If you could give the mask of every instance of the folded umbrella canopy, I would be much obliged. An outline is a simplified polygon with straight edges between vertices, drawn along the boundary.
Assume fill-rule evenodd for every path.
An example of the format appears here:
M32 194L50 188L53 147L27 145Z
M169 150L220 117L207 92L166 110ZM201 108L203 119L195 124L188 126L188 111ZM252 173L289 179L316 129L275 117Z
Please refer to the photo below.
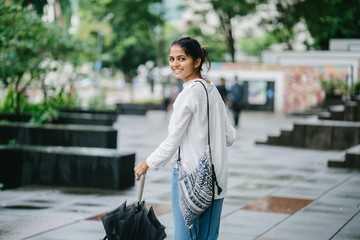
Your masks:
M148 211L146 207L145 201L141 201L145 179L145 175L141 176L139 191L138 196L138 202L127 207L126 206L126 201L114 210L108 213L104 216L101 219L105 229L106 235L104 239L115 240L138 240L161 240L166 238L165 227L159 221L155 215L152 206Z

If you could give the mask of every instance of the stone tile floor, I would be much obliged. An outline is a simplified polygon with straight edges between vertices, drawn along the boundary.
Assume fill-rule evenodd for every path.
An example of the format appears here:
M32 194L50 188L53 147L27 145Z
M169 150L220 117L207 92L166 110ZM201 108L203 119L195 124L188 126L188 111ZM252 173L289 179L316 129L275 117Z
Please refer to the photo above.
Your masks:
M233 146L229 148L229 173L228 196L225 198L219 240L239 239L284 240L360 239L360 172L346 169L327 168L327 160L341 153L337 151L324 151L260 145L255 144L255 140L265 140L268 135L280 134L280 129L291 129L293 121L299 118L279 114L260 112L243 112L241 116L241 126L237 130L237 138ZM99 216L113 209L125 201L135 202L137 194L137 186L121 191L116 191L101 189L88 189L35 186L28 186L0 192L0 239L64 240L79 239L103 239L104 231ZM119 116L115 127L119 129L118 149L136 152L136 161L138 162L146 158L166 136L169 116L157 111L151 111L145 116ZM166 165L163 169L148 172L143 197L149 205L153 206L159 219L166 227L168 239L173 239L173 223L171 209L171 197L170 190L172 169Z

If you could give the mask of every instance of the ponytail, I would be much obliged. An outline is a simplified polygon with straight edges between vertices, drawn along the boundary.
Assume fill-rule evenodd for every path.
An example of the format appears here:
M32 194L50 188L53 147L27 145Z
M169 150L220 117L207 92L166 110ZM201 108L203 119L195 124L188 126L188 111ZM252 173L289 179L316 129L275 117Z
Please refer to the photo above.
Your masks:
M210 70L211 66L211 60L210 60L208 51L206 50L204 46L201 46L201 48L203 55L202 62L206 63L207 65L207 73ZM199 70L200 69L201 72L202 70L202 65L201 63Z

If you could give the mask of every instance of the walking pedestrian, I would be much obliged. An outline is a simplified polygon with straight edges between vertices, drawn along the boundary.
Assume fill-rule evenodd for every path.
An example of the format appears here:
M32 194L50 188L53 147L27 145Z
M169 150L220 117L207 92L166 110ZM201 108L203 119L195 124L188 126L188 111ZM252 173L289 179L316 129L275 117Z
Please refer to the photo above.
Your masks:
M168 134L166 138L148 158L137 165L134 169L137 177L147 172L148 169L154 169L162 167L170 161L174 168L172 180L172 206L175 229L174 236L175 240L182 240L191 239L193 235L198 237L198 239L209 239L213 240L218 238L222 207L224 198L227 192L228 167L227 152L227 146L231 146L235 138L235 131L230 123L226 113L225 105L219 93L214 84L202 76L202 67L204 63L210 65L210 61L207 50L199 44L198 40L188 37L183 37L173 41L170 47L169 54L170 67L175 77L184 80L183 89L176 98L173 111L168 128ZM199 163L200 158L207 145L208 134L208 127L209 125L211 138L211 153L218 184L222 189L220 195L217 190L214 194L214 201L212 207L208 207L205 211L192 222L194 227L189 229L185 226L185 222L180 209L178 189L178 164L180 164L182 169L189 173L195 170ZM207 97L204 90L204 86L208 94L209 102L209 124L208 126L207 103ZM176 160L178 156L181 161L177 164Z
M235 76L233 85L231 86L230 93L230 101L231 109L233 114L234 124L236 128L239 124L239 122L240 114L244 105L244 89L242 85L243 84L240 84L237 76Z
M165 114L167 114L171 99L172 94L171 85L169 80L167 80L163 85L163 110Z
M220 80L219 85L216 86L225 104L226 104L228 97L227 97L228 95L228 91L226 87L226 82L225 78L221 77Z

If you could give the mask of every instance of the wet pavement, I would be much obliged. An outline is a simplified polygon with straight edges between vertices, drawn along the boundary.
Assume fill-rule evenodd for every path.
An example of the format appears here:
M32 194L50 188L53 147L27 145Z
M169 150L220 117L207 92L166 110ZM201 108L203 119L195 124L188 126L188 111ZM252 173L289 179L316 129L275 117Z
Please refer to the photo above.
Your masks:
M326 151L290 148L254 144L258 140L264 141L268 135L278 135L281 129L291 129L293 121L300 118L278 114L259 112L244 112L241 116L240 126L237 130L237 138L233 146L229 148L229 171L228 194L224 202L219 239L224 240L242 239L275 240L316 240L329 239L340 240L360 239L360 172L348 169L328 168L327 161L339 155L342 151ZM99 220L101 215L117 207L126 200L130 203L136 201L137 186L121 191L100 189L68 188L41 186L29 186L0 192L0 239L64 240L79 239L102 239L105 234L102 224ZM118 130L118 146L120 150L136 152L136 161L139 162L147 157L166 136L169 117L158 111L149 111L146 116L131 116L121 115L116 123ZM153 206L159 219L166 227L167 239L173 239L173 223L171 209L171 178L172 170L170 166L166 166L162 169L148 172L143 197L149 205Z

